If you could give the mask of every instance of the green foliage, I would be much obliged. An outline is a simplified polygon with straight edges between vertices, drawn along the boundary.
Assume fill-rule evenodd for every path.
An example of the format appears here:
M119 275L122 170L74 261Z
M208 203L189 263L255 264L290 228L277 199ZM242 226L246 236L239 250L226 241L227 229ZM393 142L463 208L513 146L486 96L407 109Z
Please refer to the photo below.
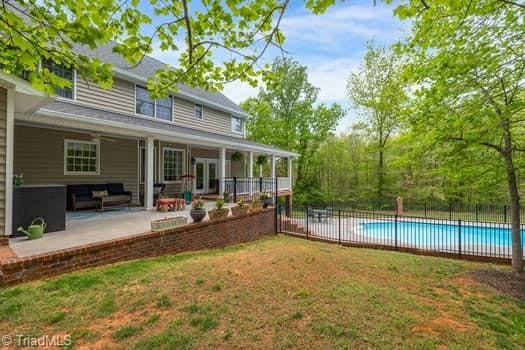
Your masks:
M13 0L0 7L0 26L1 38L0 63L2 71L19 76L24 72L30 72L29 79L35 87L53 94L54 86L62 87L70 84L45 69L39 69L40 60L50 60L76 69L81 78L91 80L105 87L112 85L112 67L98 59L85 56L85 49L107 44L111 44L113 51L119 54L133 67L142 61L144 57L155 49L178 56L177 67L164 66L147 82L155 97L165 95L171 90L176 90L179 83L215 90L223 88L224 84L238 79L256 87L259 78L266 79L265 68L259 69L256 64L270 46L281 48L286 39L280 28L281 20L289 5L290 0L207 0L192 2L188 0L165 2L161 1L81 0L76 1L56 0L31 1ZM305 2L305 8L315 14L322 14L335 1L321 0L310 0Z
M296 160L295 193L301 193L312 192L317 186L313 157L320 146L333 132L344 112L342 108L336 104L329 106L317 103L318 90L309 82L306 67L288 58L276 58L273 63L271 69L271 78L266 81L265 88L260 90L257 98L251 98L243 102L242 107L251 115L247 122L248 137L254 140L297 152L301 156Z

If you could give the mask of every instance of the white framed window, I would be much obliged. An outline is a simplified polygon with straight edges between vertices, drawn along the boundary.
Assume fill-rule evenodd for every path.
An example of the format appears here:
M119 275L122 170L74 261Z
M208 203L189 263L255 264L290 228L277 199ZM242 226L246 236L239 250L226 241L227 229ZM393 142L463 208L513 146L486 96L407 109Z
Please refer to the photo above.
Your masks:
M243 134L244 130L244 121L243 119L238 117L232 116L231 119L231 129L233 132Z
M75 78L76 74L73 68L58 64L50 60L42 60L42 68L45 68L57 76L63 79L71 82L71 86L62 88L58 87L54 87L56 94L60 97L68 99L74 99L75 97L74 90L75 92Z
M100 175L100 145L98 141L90 141L70 140L66 139L64 142L64 175Z
M136 114L152 118L168 121L172 121L173 109L173 100L171 95L165 98L152 99L148 90L144 87L136 85L135 90Z
M195 104L194 107L194 115L196 119L202 120L203 118L203 105L199 104Z
M184 150L165 147L163 148L162 167L163 181L168 183L173 182L181 181L184 169Z

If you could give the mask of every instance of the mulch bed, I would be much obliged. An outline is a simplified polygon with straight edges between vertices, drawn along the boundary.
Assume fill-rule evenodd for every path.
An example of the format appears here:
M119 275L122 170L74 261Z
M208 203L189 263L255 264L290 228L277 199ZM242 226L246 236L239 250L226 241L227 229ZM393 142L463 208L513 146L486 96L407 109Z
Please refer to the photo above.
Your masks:
M504 294L523 300L525 300L525 273L521 273L520 275L505 271L497 270L473 270L470 274L474 280L487 285L499 291Z

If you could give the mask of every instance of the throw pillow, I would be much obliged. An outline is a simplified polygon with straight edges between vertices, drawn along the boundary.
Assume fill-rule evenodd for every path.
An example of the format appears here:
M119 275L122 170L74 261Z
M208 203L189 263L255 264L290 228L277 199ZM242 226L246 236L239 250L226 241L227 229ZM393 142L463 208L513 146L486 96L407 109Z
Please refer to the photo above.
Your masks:
M107 197L108 195L108 191L106 190L102 191L92 191L92 197L95 198L100 198Z

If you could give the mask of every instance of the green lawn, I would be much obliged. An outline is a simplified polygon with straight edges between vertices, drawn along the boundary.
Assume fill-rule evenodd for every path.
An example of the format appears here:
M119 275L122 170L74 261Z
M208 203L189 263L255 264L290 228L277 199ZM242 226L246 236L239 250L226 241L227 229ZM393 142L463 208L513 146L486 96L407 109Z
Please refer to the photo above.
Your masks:
M170 349L201 348L296 348L307 349L388 348L448 348L457 349L522 348L525 343L525 302L501 294L472 280L468 272L473 269L506 268L401 253L343 247L279 236L273 238L231 248L130 262L78 272L46 281L33 282L0 290L0 329L2 334L53 335L71 334L74 348Z

